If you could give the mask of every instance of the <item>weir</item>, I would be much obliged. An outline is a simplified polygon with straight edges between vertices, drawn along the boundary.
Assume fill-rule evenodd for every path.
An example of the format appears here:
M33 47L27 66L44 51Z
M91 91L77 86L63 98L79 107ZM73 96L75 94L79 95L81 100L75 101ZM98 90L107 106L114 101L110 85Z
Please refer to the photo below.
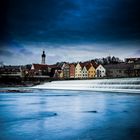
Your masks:
M116 79L101 79L83 80L74 80L56 81L48 82L41 85L38 85L31 88L40 89L53 89L70 90L82 90L97 91L101 91L118 92L135 93L140 93L140 78L120 78Z

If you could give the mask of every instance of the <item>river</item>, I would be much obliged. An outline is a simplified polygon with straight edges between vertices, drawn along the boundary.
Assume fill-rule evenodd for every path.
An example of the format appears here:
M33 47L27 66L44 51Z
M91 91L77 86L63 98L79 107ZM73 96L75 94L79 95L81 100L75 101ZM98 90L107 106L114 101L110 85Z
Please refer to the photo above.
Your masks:
M128 93L121 93L85 91L54 90L40 90L34 89L30 92L16 93L0 93L0 140L120 140L124 139L129 140L140 140L140 94Z

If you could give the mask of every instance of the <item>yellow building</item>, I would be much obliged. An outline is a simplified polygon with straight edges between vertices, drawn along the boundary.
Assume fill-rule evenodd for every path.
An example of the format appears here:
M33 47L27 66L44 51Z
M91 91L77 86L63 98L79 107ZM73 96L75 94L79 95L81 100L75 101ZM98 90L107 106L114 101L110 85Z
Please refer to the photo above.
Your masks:
M96 70L90 62L86 67L88 71L88 78L94 78L96 74Z

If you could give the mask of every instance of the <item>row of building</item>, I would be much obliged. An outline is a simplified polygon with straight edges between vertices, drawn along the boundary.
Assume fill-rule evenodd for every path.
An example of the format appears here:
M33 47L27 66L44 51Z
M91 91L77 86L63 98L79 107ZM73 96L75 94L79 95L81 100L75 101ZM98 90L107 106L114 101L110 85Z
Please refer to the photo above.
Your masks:
M73 78L82 79L91 78L100 77L104 77L106 76L106 72L105 68L101 65L96 64L95 62L91 61L92 62L88 62L82 63L81 62L75 63L68 63L64 62L59 64L54 65L38 64L32 64L31 71L30 70L29 74L34 74L31 76L41 76L46 75L50 77L64 79L75 79Z
M126 57L125 62L120 62L115 64L111 64L103 65L98 63L98 64L94 61L92 59L92 61L73 63L68 63L64 62L58 63L54 65L49 65L45 64L45 58L46 56L44 51L43 51L41 64L32 64L31 69L28 74L29 74L30 78L32 76L36 77L39 76L47 76L52 78L63 79L74 79L99 78L108 77L106 78L125 77L136 77L140 76L140 58L127 58Z
M125 77L139 77L140 75L140 58L129 58L125 59L125 62L123 62L116 64L108 64L106 65L98 64L94 61L81 62L73 63L68 63L64 62L58 63L54 65L49 65L45 64L45 59L46 55L44 50L43 53L41 57L41 64L35 64L23 66L1 66L0 69L0 77L5 76L15 76L22 77L41 78L46 78L65 79L84 79L99 78L108 77L106 78Z

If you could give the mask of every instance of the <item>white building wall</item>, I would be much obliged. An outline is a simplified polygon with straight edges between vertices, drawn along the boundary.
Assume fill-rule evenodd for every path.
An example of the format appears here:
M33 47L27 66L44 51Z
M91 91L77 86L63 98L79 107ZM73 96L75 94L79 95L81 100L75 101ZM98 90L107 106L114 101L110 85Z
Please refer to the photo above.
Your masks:
M82 78L88 78L88 72L85 66L84 66L81 73L82 73Z
M106 75L106 69L101 65L99 65L96 69L96 77L105 77Z

